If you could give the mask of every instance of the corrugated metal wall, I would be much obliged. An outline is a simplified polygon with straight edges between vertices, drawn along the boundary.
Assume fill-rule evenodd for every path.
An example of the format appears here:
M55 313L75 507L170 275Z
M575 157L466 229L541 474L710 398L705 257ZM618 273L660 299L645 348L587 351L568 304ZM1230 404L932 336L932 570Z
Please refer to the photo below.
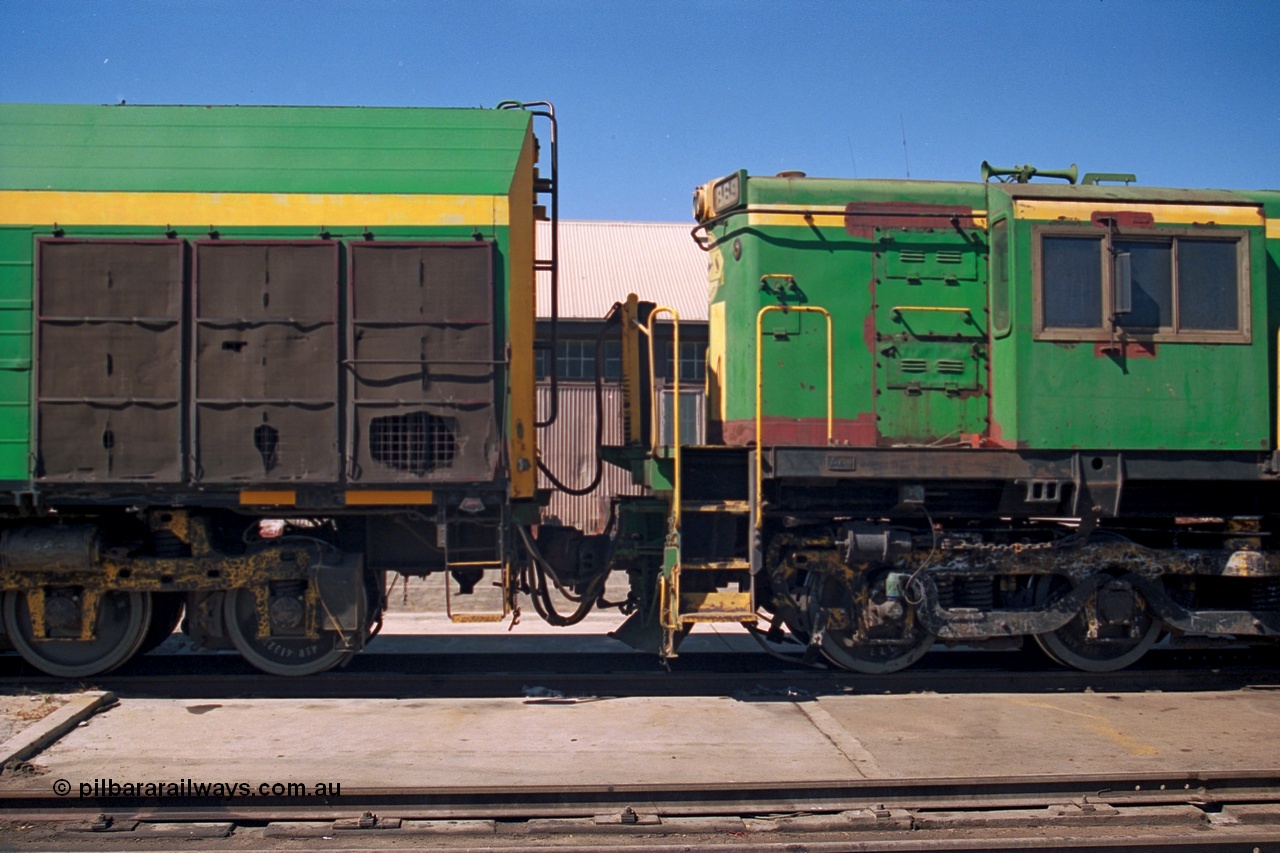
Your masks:
M560 481L571 487L586 486L595 475L595 385L560 383L559 388L559 413L554 425L539 430L538 439L541 459ZM630 483L630 474L606 463L600 487L592 494L578 497L555 491L546 515L555 517L563 524L575 526L589 533L601 532L608 520L611 495L640 494L640 489ZM607 384L603 388L604 428L603 445L621 444L621 388ZM540 383L538 389L539 417L545 418L549 410L550 386ZM544 475L539 473L539 487L554 488Z
M595 384L560 383L559 388L559 411L556 423L539 431L538 439L541 458L561 482L570 487L584 486L594 477L596 453L595 440ZM594 493L584 496L571 496L555 490L546 515L588 533L601 533L608 520L611 497L615 495L637 495L642 490L630 482L630 474L606 463L600 485ZM602 445L621 444L621 387L605 383L603 387L604 431ZM682 391L686 406L692 407L685 420L691 420L704 410L704 391ZM545 418L549 407L550 385L540 383L538 387L539 418ZM704 440L700 423L682 435L683 444L696 444ZM543 488L555 488L540 472L539 485ZM670 393L663 395L665 403L670 404Z

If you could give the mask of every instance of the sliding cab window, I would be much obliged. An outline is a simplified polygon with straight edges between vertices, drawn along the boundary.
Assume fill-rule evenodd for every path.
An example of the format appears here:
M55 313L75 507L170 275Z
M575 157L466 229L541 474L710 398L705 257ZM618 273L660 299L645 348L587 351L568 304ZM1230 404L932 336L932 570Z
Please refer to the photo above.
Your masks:
M1036 338L1048 340L1106 340L1118 333L1143 340L1193 342L1249 342L1248 237L1246 233L1196 230L1135 233L1101 231L1096 228L1045 228L1035 231Z

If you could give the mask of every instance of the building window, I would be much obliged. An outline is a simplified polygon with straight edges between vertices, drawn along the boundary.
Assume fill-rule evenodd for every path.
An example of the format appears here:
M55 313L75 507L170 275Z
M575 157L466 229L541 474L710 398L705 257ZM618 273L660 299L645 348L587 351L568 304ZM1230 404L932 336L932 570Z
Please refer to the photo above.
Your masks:
M592 380L595 376L595 346L592 340L562 339L557 342L557 371L559 379L572 380Z
M614 339L607 339L604 344L603 365L605 379L616 381L622 379L621 341Z
M706 363L706 343L702 341L680 341L680 347L679 378L682 386L691 383L701 383L705 381ZM664 377L669 380L673 378L672 348L669 342L664 347L665 356Z
M1037 283L1036 337L1053 340L1104 340L1118 330L1156 341L1218 341L1249 342L1248 239L1246 234L1196 231L1125 233L1099 233L1098 229L1067 229L1048 227L1037 231L1035 264ZM1117 310L1123 304L1121 262L1128 263L1130 287L1128 312Z
M549 349L537 348L534 353L536 377L538 381L550 379L550 366L551 358Z

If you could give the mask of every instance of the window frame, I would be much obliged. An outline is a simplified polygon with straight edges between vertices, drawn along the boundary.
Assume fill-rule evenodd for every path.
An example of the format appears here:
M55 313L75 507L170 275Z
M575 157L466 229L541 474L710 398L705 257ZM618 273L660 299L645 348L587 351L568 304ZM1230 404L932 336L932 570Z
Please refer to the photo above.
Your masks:
M1161 343L1252 343L1251 271L1250 234L1247 230L1191 227L1150 229L1116 228L1104 230L1095 225L1048 223L1033 225L1032 232L1033 331L1035 340L1074 342L1109 341L1116 337ZM1237 328L1228 330L1187 329L1181 326L1180 283L1178 279L1178 242L1182 239L1234 243L1236 248ZM1114 279L1114 264L1108 262L1114 241L1125 242L1150 242L1170 245L1171 283L1171 325L1166 327L1138 327L1119 325L1113 331L1109 319L1109 308L1113 305ZM1046 325L1043 255L1045 237L1090 238L1100 243L1099 262L1101 269L1101 314L1095 327L1055 327Z

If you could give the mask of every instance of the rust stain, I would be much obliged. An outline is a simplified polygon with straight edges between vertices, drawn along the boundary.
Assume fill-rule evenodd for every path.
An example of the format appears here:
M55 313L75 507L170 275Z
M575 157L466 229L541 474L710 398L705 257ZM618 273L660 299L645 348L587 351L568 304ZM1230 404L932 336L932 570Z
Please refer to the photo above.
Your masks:
M958 225L963 228L976 228L972 206L928 204L909 202L854 202L845 207L845 229L851 236L872 239L875 228L952 228L952 217L958 218Z
M1099 342L1094 345L1094 354L1095 358L1153 359L1157 358L1157 344L1153 342L1135 341L1130 340L1112 344L1108 342Z
M1003 435L1003 430L1001 424L997 421L993 417L988 427L985 446L998 448L1019 450L1027 448L1026 442L1013 441L1006 439Z
M1115 226L1120 228L1151 229L1155 228L1155 219L1152 213L1144 211L1114 211L1098 210L1091 213L1091 222L1095 225L1102 227L1108 227L1108 221L1114 222Z
M827 446L825 417L813 418L785 418L773 416L763 418L762 424L764 443L770 446L797 446L818 447ZM864 413L853 419L835 419L833 425L834 443L841 446L876 447L876 427L874 414ZM725 444L733 446L748 446L755 442L755 420L726 421L722 426L722 437Z
M875 311L870 311L864 316L863 325L863 339L868 353L875 355L877 351L878 338L877 337Z

